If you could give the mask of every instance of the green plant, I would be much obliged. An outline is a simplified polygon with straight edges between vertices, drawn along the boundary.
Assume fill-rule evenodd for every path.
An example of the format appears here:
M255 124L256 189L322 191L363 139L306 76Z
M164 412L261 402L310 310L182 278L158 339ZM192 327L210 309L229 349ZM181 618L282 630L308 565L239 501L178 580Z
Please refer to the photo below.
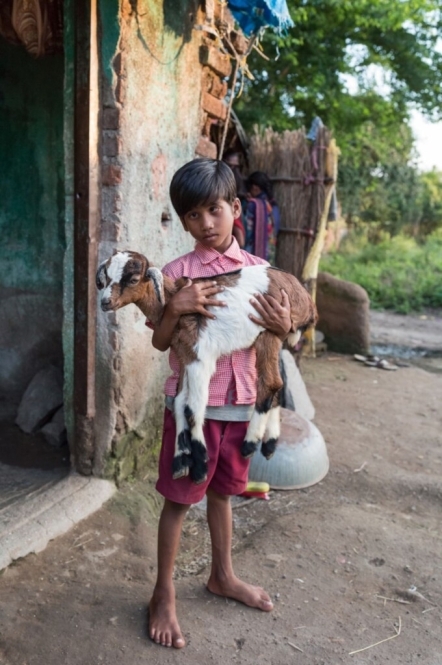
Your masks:
M367 230L351 233L343 243L339 251L328 254L321 259L320 270L329 272L339 278L359 284L367 291L374 309L384 308L403 313L420 310L425 307L436 308L442 307L442 232L437 231L429 236L424 243L419 244L413 239L404 235L399 235L392 238L385 238L377 244L370 244L367 239Z

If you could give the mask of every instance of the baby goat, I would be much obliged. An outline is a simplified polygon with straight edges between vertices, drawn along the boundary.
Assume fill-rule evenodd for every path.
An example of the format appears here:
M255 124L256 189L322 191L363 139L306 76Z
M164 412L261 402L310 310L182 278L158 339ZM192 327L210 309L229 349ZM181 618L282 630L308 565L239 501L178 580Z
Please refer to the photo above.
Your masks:
M280 301L282 288L289 296L292 326L287 342L292 346L296 344L303 329L316 322L316 310L310 296L295 277L288 273L265 265L243 267L237 271L205 278L196 278L193 282L210 280L225 288L222 292L214 296L224 301L228 306L216 308L216 320L197 313L182 315L172 337L171 345L180 362L181 373L178 391L174 404L177 435L172 473L174 479L189 475L195 483L204 482L207 476L207 452L203 432L204 417L209 393L209 383L219 357L243 348L255 347L258 380L256 405L241 450L243 457L251 457L262 440L262 454L268 459L273 455L280 430L278 394L283 385L279 370L279 354L282 343L277 336L250 320L249 314L257 314L250 301L256 293L269 294ZM153 325L157 325L170 298L188 282L186 277L175 281L164 275L141 254L129 251L115 253L98 267L96 279L98 289L105 289L101 299L102 311L114 311L130 303L136 304Z

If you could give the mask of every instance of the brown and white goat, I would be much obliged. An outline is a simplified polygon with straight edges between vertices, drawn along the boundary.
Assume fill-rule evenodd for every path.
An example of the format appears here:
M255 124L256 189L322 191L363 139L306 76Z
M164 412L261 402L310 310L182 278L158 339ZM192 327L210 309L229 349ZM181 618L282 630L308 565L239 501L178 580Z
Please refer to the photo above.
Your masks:
M206 278L196 278L193 282L210 280L225 288L222 292L214 296L224 301L227 306L216 308L216 319L211 319L198 313L182 315L172 337L171 345L180 362L181 373L178 393L174 402L174 408L177 434L173 467L173 479L189 475L195 483L203 482L207 475L207 452L203 432L204 417L209 393L209 383L219 357L243 348L255 347L258 382L255 408L241 450L243 457L251 457L262 440L261 451L268 460L273 455L280 430L278 394L283 385L279 370L279 354L282 343L277 336L250 320L249 314L257 314L250 302L256 293L269 294L280 301L282 288L289 296L292 327L287 342L293 346L297 343L302 330L316 322L316 309L308 293L293 275L265 265L257 265ZM187 277L175 281L164 275L141 254L131 251L117 252L99 266L96 279L98 289L104 289L101 299L102 311L114 311L130 303L136 304L153 325L157 325L170 298L187 283Z

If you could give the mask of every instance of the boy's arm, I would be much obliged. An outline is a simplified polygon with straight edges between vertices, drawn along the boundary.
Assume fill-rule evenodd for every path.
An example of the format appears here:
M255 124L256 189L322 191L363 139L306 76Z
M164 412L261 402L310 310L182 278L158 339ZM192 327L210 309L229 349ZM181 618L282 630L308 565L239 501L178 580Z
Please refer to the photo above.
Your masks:
M166 351L170 346L174 331L178 323L180 316L184 314L199 313L206 317L214 319L216 316L205 308L211 306L225 306L226 303L217 299L210 297L224 290L224 287L218 286L216 282L209 281L205 282L194 283L189 279L187 284L171 298L164 310L163 316L159 324L155 327L152 339L152 344L158 351Z
M249 314L249 318L257 324L261 325L275 334L284 342L291 329L292 324L290 314L290 302L287 293L281 288L281 303L276 299L269 295L256 294L254 299L250 301L253 306L261 318Z

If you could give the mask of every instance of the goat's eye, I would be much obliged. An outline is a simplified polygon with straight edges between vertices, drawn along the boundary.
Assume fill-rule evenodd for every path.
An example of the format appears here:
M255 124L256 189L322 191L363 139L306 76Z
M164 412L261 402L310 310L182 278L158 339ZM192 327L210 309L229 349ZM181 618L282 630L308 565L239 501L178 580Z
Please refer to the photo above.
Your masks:
M130 284L134 285L138 283L138 281L139 281L137 277L130 279Z

